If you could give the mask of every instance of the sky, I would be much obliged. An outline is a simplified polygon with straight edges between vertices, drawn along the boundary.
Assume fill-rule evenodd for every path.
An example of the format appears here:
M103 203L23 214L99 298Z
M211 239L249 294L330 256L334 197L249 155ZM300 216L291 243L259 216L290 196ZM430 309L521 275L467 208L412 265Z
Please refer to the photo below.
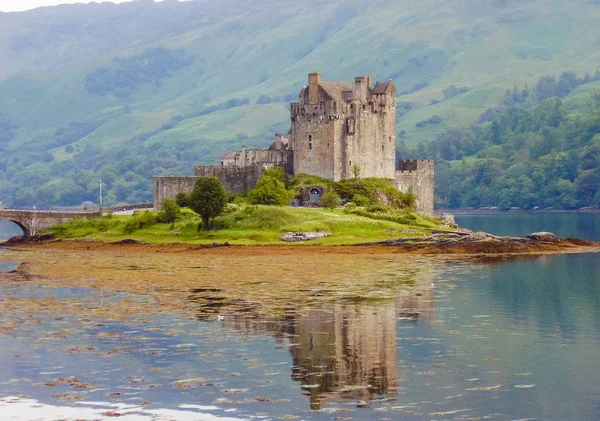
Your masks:
M48 6L52 6L60 4L75 3L89 3L93 0L0 0L0 11L5 12L11 12L22 11L32 9L39 7ZM102 0L105 1L110 1L114 3L120 3L132 0Z

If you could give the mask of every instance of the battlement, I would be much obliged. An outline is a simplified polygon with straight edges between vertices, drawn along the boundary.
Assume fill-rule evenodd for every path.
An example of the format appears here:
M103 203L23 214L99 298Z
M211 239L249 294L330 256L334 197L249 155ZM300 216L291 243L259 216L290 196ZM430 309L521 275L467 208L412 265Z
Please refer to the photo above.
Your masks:
M413 159L409 160L399 160L399 172L404 173L409 173L423 171L433 171L434 167L434 160L424 159Z

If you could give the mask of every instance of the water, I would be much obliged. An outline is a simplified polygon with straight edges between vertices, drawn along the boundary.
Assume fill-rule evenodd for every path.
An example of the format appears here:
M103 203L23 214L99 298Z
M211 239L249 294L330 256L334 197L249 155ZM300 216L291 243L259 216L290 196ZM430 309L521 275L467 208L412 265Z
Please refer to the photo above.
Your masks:
M547 231L552 232L560 237L567 238L571 237L582 238L595 241L600 241L600 212L490 212L475 212L468 213L457 213L454 218L460 226L475 231L483 231L498 235L515 236L521 236L536 232Z
M321 272L314 271L321 281L311 285L315 299L279 300L260 282L265 301L274 299L279 309L266 315L250 290L247 301L227 300L223 288L190 288L177 311L156 311L163 300L172 304L178 297L169 292L157 293L162 284L138 294L87 286L0 277L0 414L21 419L110 419L118 414L121 419L228 419L385 420L526 419L549 420L597 420L600 409L600 274L600 254L531 257L491 262L444 262L404 256L376 257L347 255L339 258L315 256L311 265L326 264L332 278L341 272L349 284L370 283L370 293L386 290L386 299L341 298L325 304L318 300L322 295L338 293ZM503 216L487 215L458 222L471 228L490 226L486 231L513 235L543 230L576 229L560 235L590 237L589 226L554 213L558 219L554 229L513 219L507 227ZM289 256L264 257L265 281L276 267L287 267L291 274L306 276ZM204 263L201 256L194 257L188 270L207 271L220 267L217 257ZM355 276L339 270L340 265L354 265L360 259L374 277L358 270ZM411 289L387 284L385 276L402 273ZM407 276L407 263L420 269ZM242 262L232 258L232 266Z
M14 236L18 236L23 235L22 231L17 225L12 222L8 221L0 220L0 241L9 239Z

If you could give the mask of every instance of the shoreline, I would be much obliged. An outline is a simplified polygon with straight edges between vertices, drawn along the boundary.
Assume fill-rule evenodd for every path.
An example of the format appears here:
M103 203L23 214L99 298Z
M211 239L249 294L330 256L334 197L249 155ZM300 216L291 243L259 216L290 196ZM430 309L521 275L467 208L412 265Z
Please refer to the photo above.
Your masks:
M523 256L554 254L567 254L600 252L600 243L578 239L566 239L558 238L554 241L534 240L523 237L496 237L491 235L487 239L468 241L445 240L428 244L423 238L402 240L403 244L397 244L393 241L388 242L340 245L325 245L305 243L266 245L235 245L214 243L206 245L199 245L180 243L148 244L133 240L125 240L113 242L66 240L32 241L9 243L0 243L0 249L18 252L22 251L51 250L84 251L110 251L171 254L185 253L233 256L311 254L344 254L367 255L389 254L480 257Z

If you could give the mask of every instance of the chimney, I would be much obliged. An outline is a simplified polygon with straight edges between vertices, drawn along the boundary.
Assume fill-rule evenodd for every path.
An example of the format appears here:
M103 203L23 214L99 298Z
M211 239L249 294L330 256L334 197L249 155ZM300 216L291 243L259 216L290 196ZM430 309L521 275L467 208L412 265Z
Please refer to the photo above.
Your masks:
M367 88L368 78L363 76L360 76L355 78L355 97L361 101L362 102L366 102L367 98Z
M308 86L308 92L309 104L313 105L319 103L319 85L321 81L321 72L312 72L314 73L309 73L308 78L309 85Z
M241 152L244 153L246 150L246 141L244 140L242 140L241 148Z
M372 83L372 78L371 76L367 76L367 88L372 88L373 84Z

